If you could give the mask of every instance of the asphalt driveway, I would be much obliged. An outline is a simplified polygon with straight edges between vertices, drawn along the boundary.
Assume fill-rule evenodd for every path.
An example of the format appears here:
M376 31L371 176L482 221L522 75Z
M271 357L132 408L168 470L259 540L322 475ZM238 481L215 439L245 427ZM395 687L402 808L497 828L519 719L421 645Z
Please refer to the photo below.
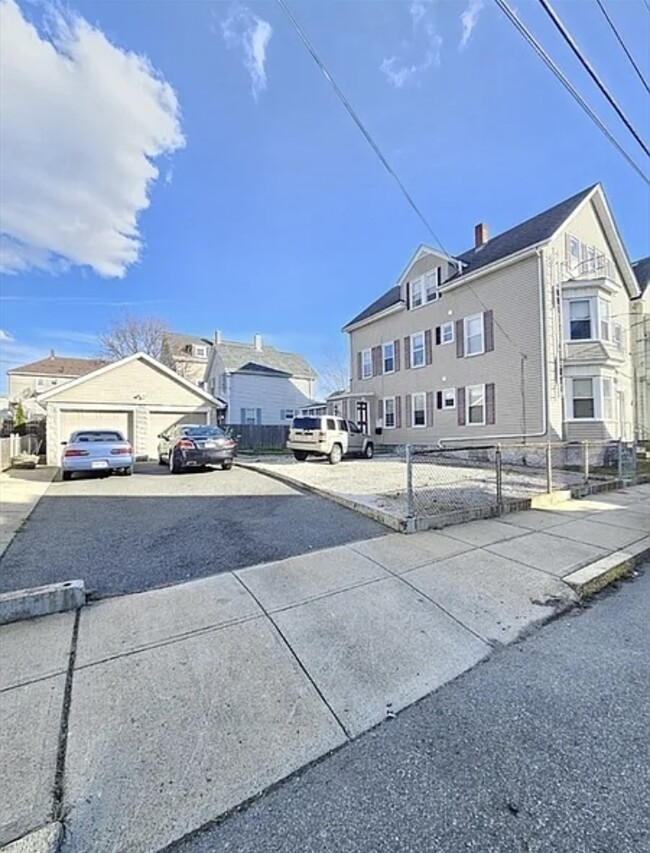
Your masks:
M382 525L317 496L304 493L255 472L237 467L228 473L220 470L195 471L176 477L154 463L138 464L134 477L87 478L53 482L0 561L0 592L78 578L84 579L88 592L97 597L145 590L377 536L390 532Z

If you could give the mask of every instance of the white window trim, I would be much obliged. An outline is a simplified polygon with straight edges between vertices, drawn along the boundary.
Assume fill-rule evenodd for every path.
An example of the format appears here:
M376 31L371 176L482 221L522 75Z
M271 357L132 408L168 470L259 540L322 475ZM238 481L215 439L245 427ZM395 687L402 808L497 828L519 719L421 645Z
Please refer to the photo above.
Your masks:
M194 351L195 349L194 355L199 358L207 358L207 346L200 346L198 345L194 347Z
M565 392L567 415L567 421L578 423L588 423L599 422L618 423L617 404L617 388L614 376L591 375L587 376L578 375L566 377ZM594 416L590 418L575 418L573 414L573 405L574 401L573 392L573 380L592 380L594 407ZM610 381L611 385L612 417L605 419L604 402L603 383L604 379Z
M598 332L601 340L607 343L613 343L611 302L599 296L597 304L598 310L598 319L599 323ZM601 308L606 305L608 310L607 315L607 337L603 337L603 324L605 320L604 313Z
M395 372L395 341L390 341L382 344L382 371L384 375L388 375ZM393 370L386 370L385 366L386 360L386 347L392 347L393 352L392 356L393 364Z
M425 273L423 277L424 281L423 295L425 304L431 304L437 301L440 297L439 287L442 276L441 266L436 266ZM433 274L436 280L432 298L428 298L426 283L427 277Z
M486 406L486 388L485 384L466 386L465 399L465 416L466 414L465 421L467 426L486 426ZM483 398L482 409L483 407L483 417L482 421L470 422L470 405L471 391L474 391L480 388L480 392Z
M412 369L419 369L426 366L426 337L424 331L420 331L412 334L410 338L410 364ZM415 350L414 343L415 338L421 335L422 337L422 351L423 359L421 364L416 365L414 362L414 354Z
M456 388L448 388L446 389L442 389L442 407L441 411L450 411L456 409ZM452 404L447 406L445 402L445 395L451 394L453 399Z
M367 379L372 378L373 373L372 356L372 351L370 347L361 351L362 373L362 379ZM366 353L368 356L369 371L366 375L366 366L365 357Z
M420 276L411 280L408 286L410 290L409 297L409 304L410 310L416 310L423 307L426 305L424 280L424 276ZM420 289L421 303L417 305L413 305L413 294L415 285L418 285Z
M396 415L395 396L383 398L383 411L384 415L383 420L383 425L385 429L396 429ZM386 411L386 404L389 400L393 405L393 424L391 425L387 424Z
M454 343L455 339L455 324L453 321L449 321L442 324L440 328L440 345L446 345ZM451 329L451 337L448 341L444 339L444 331L445 327Z
M601 341L608 344L616 345L613 338L613 326L618 324L612 324L612 306L611 301L599 296L572 296L565 298L564 312L565 318L565 339L567 343L573 343L577 344ZM589 302L589 307L591 334L590 338L571 338L571 302ZM601 303L606 303L609 307L609 338L605 338L601 336L601 324L602 320Z
M577 262L574 257L569 250L568 254L567 263L570 269L573 269L580 266L582 262L582 242L574 234L569 234L569 242L574 241L576 242L578 250Z
M485 330L483 313L473 315L464 318L464 329L464 345L463 349L465 358L469 358L481 355L485 353ZM481 350L473 353L468 353L468 337L469 339L468 329L469 323L475 320L479 320L481 324ZM471 386L475 388L479 386Z
M413 392L411 400L411 427L417 429L427 427L426 394L426 392ZM417 409L423 411L424 415L424 424L415 424L415 413L416 409L415 402L416 398L421 398L423 402L422 408Z

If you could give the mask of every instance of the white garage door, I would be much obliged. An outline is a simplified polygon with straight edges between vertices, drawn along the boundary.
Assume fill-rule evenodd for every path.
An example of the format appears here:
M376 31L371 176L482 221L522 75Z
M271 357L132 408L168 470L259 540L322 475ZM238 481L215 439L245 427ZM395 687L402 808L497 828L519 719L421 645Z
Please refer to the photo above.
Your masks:
M207 422L207 412L195 412L182 414L178 412L150 411L149 416L148 454L150 458L156 459L158 452L158 436L162 433L167 433L175 426L182 423L195 424L202 424Z
M123 411L102 411L62 410L60 416L60 432L61 440L68 440L72 432L83 429L112 429L121 431L129 441L133 442L133 418L131 412Z

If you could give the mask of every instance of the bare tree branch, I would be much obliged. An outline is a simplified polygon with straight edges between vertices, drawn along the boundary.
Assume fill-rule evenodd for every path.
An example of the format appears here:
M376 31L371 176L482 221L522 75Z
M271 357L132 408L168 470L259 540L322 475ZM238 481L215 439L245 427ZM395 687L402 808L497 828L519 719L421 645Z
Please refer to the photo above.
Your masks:
M155 317L146 317L142 318L129 315L116 321L104 332L99 335L100 349L100 354L103 359L110 361L118 360L137 352L143 352L155 358L160 360L162 353L163 337L169 329L165 321Z
M349 366L346 358L342 353L328 352L322 361L319 373L319 383L326 395L349 390Z

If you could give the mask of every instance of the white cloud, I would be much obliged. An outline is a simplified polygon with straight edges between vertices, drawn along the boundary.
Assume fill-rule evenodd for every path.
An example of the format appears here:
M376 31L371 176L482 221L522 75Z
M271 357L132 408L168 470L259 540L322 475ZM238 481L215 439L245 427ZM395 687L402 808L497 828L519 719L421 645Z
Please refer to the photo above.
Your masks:
M401 88L408 83L413 81L432 66L438 66L440 62L440 53L443 41L441 36L437 34L432 15L433 0L412 0L409 9L412 25L412 38L403 42L402 47L404 52L409 58L401 58L395 55L384 58L379 69L385 74L390 84L396 88Z
M231 48L241 48L243 52L243 59L244 65L251 78L252 93L255 99L267 86L266 67L266 53L273 31L270 23L258 17L248 8L235 3L230 9L227 19L222 23L222 33L227 46Z
M8 332L2 329L0 329L0 341L4 342L8 342L13 340L13 336Z
M71 266L88 266L101 276L122 277L128 266L138 260L142 246L137 215L148 207L150 185L159 175L153 160L181 148L185 142L180 125L178 104L175 93L144 57L112 45L103 33L79 16L51 6L41 32L25 18L14 0L0 0L0 107L2 111L0 181L0 270L13 274L35 268L57 273Z
M474 29L477 23L479 15L484 7L484 0L469 0L468 6L463 12L460 17L462 28L462 34L459 46L463 50L468 43Z

